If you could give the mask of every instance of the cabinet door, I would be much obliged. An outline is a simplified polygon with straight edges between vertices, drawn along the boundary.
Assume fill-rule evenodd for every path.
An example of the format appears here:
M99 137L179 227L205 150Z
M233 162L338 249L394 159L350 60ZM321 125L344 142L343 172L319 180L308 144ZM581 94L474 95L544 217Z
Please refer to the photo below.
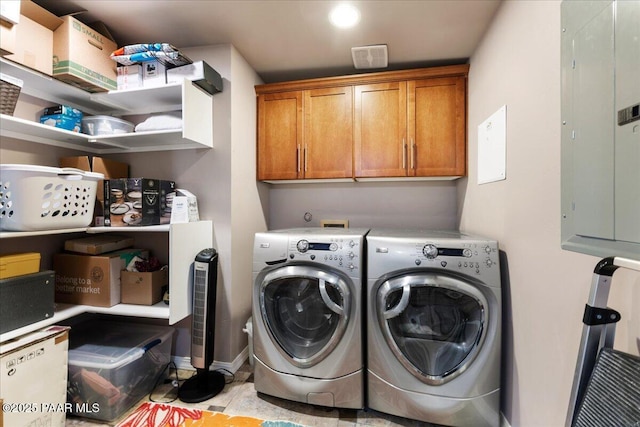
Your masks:
M304 177L308 179L317 178L341 178L352 177L353 141L353 91L351 86L311 90L304 91L304 137L303 160Z
M393 82L355 86L355 134L354 138L355 172L356 177L390 177L407 176L407 154L406 133L407 115L406 82Z
M281 93L258 95L258 144L257 167L259 180L270 180L293 179L301 178L301 148L302 126L302 91L293 91Z
M465 174L466 166L466 86L464 77L439 78L411 81L407 82L408 102L408 118L409 176L460 176Z

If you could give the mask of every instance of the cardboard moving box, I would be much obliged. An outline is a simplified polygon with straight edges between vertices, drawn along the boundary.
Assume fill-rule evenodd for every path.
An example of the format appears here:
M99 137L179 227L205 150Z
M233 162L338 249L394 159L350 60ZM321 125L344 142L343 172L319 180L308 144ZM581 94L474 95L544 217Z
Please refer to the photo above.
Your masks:
M134 246L134 239L131 237L117 235L109 233L109 234L96 235L84 238L77 239L73 239L65 241L65 250L67 251L76 252L93 255L97 255Z
M62 19L31 1L21 1L20 6L20 22L10 27L2 25L0 37L3 51L12 51L11 55L6 56L6 58L28 67L42 72L51 76L53 71L52 63L54 31L63 23Z
M96 156L76 156L72 157L63 157L59 159L59 167L71 167L91 172L103 173L105 179L127 178L129 173L129 168L128 164ZM95 205L93 226L104 226L104 180L98 182L96 197L98 201Z
M55 272L55 302L105 307L110 307L121 302L121 282L120 273L135 255L144 258L148 258L148 251L143 249L125 249L100 255L89 255L61 253L53 255L53 264Z
M60 80L78 87L89 92L103 92L117 89L116 76L116 62L110 59L110 54L117 49L116 43L100 33L84 24L72 16L64 16L62 24L55 31L53 35L53 77Z
M161 301L163 296L163 287L168 284L168 277L166 268L152 272L141 272L121 271L121 287L122 303L130 304L153 305Z
M15 410L4 410L0 416L1 424L7 427L18 426L64 426L66 415L65 405L67 401L68 353L69 342L68 335L68 327L52 326L45 329L24 335L17 339L0 343L0 401L9 408L15 407Z

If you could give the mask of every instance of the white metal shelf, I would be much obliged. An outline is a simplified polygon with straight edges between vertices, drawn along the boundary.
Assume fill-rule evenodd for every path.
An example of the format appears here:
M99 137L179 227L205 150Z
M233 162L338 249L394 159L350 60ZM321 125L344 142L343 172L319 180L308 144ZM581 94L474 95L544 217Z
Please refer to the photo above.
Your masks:
M0 57L0 71L24 81L21 93L54 103L67 104L89 114L111 115L116 116L139 115L182 110L183 120L183 129L137 132L122 134L93 136L69 131L6 115L0 115L0 136L7 137L66 148L70 148L98 154L179 150L188 149L213 148L212 115L212 102L211 95L206 93L189 81L161 86L97 93L90 93Z
M54 315L50 318L4 333L0 335L0 342L4 342L34 331L63 321L76 316L86 313L93 313L115 315L137 317L163 319L169 319L170 310L169 305L161 302L154 305L149 306L126 304L118 304L112 307L97 307L84 305L56 304L56 309Z
M127 232L161 232L168 233L170 230L170 224L164 225L147 226L133 227L88 227L65 229L44 230L38 231L18 231L20 232L8 231L0 232L0 239L13 238L17 238L37 236L61 234L80 233L96 234L114 232L118 233Z

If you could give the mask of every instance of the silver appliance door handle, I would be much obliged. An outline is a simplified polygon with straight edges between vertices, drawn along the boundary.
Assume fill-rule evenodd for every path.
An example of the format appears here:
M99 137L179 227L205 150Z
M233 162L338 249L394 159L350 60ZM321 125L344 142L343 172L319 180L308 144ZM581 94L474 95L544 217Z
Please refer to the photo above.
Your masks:
M329 296L326 289L326 284L325 280L320 279L319 282L319 289L322 299L329 309L335 313L341 316L343 315L343 308L334 302Z
M394 307L390 309L383 312L383 315L386 320L396 317L405 310L408 305L410 296L411 289L410 284L405 284L402 288L402 295L400 300L398 304Z

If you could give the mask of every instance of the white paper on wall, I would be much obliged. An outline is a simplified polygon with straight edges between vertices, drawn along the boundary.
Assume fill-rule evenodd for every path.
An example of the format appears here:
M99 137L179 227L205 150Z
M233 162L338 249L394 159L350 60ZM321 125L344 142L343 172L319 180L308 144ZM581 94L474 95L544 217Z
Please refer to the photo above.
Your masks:
M506 179L506 105L504 105L478 126L478 184L482 184Z

